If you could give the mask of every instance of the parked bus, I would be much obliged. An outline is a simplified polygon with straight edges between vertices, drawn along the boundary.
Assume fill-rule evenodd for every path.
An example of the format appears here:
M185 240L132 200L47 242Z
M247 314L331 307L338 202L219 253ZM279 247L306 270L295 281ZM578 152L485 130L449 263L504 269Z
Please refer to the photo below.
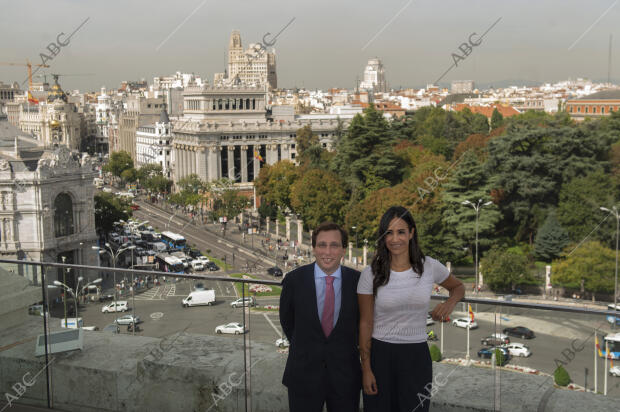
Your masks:
M186 241L184 237L178 234L171 232L166 231L161 233L161 240L165 243L171 248L180 249L184 249L186 245Z
M181 274L185 273L184 269L184 265L182 261L176 257L165 254L157 254L155 257L155 263L156 267L159 271L171 273L176 273Z
M610 354L613 359L620 359L620 332L616 333L605 336L600 348L599 356L604 357L606 356L606 347L608 346Z

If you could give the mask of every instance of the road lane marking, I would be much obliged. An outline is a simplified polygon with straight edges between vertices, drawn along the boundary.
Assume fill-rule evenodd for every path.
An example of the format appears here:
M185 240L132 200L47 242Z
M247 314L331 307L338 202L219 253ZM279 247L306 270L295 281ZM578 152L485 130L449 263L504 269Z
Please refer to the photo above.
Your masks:
M263 313L263 315L268 322L273 328L281 339L282 335L283 337L283 335L282 331L277 328L273 322L272 322L267 313Z

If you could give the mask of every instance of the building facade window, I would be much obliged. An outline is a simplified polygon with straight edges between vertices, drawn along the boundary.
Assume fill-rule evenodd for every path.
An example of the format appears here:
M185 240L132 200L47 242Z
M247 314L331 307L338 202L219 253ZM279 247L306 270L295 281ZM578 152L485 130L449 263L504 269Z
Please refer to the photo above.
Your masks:
M60 237L67 236L74 233L73 208L73 202L71 196L66 193L61 193L56 198L54 202L54 221L55 237Z

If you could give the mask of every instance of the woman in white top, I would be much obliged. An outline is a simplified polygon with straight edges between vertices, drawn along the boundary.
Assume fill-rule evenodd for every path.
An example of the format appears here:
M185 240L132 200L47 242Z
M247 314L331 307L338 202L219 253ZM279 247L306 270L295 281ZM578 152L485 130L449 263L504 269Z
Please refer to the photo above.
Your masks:
M440 320L449 316L457 303L464 295L464 288L461 282L451 275L445 266L433 258L424 256L419 247L415 223L411 214L405 207L396 206L388 209L382 217L379 226L376 255L371 264L362 271L357 289L360 315L359 342L363 376L364 412L420 412L429 410L432 387L432 365L427 343L426 321L433 284L439 284L449 291L450 297L443 303L438 304L432 312L433 319Z

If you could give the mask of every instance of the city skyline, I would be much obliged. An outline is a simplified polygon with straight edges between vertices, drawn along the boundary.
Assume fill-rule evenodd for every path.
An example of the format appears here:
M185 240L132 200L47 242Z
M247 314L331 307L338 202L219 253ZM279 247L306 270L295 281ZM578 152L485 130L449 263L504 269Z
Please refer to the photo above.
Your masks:
M487 0L462 3L453 0L439 6L428 1L397 1L368 5L346 1L338 3L291 4L278 1L244 2L234 9L205 1L180 0L172 10L165 2L152 3L140 0L130 3L85 4L71 0L48 2L34 0L26 4L3 3L5 38L10 39L3 46L2 62L41 64L41 52L51 57L46 63L51 66L37 73L54 73L90 75L61 78L62 84L66 90L97 91L102 87L117 88L123 80L145 79L150 83L153 77L178 72L192 72L213 84L213 75L226 69L229 36L233 30L240 30L244 48L263 39L267 32L273 37L294 17L294 22L277 38L278 84L284 88L300 87L326 89L332 87L354 88L369 58L378 57L383 61L389 88L423 87L434 82L453 65L439 83L447 87L452 80L472 79L479 86L552 82L570 78L584 77L596 81L607 80L609 36L613 34L611 80L618 79L620 71L615 54L620 47L620 32L613 24L620 16L618 1L594 1L578 15L573 11L583 3L571 2L500 4ZM26 67L4 66L0 67L0 80L6 83L26 80ZM55 56L47 49L48 44L65 41ZM67 37L79 27L67 43ZM469 41L470 46L458 47ZM488 30L483 39L478 38Z

